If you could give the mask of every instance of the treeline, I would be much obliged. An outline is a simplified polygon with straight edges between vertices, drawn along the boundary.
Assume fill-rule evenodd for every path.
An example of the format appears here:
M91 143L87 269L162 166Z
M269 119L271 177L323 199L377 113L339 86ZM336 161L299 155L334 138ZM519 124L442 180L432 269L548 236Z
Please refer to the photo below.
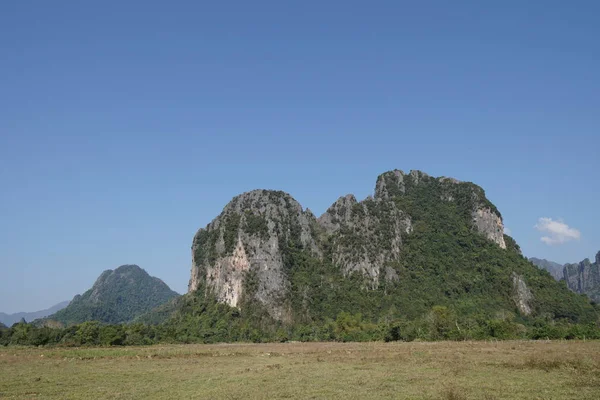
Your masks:
M340 313L335 320L329 320L317 325L273 326L263 329L258 324L249 322L236 310L220 304L212 304L200 314L191 315L159 325L136 324L104 325L93 321L62 328L41 327L30 323L20 322L9 328L0 328L0 345L49 346L113 346L146 345L166 343L268 342L307 341L411 341L464 340L555 339L600 339L600 326L596 324L575 324L565 321L556 321L549 317L538 317L526 325L516 320L514 315L508 314L498 315L493 318L478 317L470 318L458 318L451 309L440 306L433 307L431 311L420 318L410 321L396 320L374 323L363 319L362 314Z

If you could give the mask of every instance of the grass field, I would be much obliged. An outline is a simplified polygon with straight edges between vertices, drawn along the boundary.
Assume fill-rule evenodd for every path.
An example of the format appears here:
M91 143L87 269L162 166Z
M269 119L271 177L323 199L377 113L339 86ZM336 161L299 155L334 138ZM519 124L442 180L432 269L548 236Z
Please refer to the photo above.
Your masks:
M0 348L0 398L55 398L59 399L102 398L262 399L295 398L377 399L382 398L409 399L600 399L600 342L514 342L361 343L317 343L182 345L141 347L64 349L60 348Z

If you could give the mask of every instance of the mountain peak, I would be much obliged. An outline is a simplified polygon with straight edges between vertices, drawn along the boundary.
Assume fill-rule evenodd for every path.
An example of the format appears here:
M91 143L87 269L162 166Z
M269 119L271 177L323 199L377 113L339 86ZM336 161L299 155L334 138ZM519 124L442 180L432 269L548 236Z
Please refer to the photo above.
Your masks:
M139 272L148 273L143 269L135 264L125 264L118 267L113 271L116 273Z

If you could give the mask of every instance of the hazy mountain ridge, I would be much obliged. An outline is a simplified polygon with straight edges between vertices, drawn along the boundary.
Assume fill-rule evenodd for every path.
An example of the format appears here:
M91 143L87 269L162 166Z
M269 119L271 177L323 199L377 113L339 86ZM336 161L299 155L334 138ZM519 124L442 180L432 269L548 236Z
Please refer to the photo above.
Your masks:
M64 301L49 308L43 310L31 312L21 312L10 314L0 312L0 322L9 327L15 323L19 322L23 319L28 322L31 322L37 319L46 317L68 306L71 301Z
M551 261L545 259L541 259L533 257L530 257L529 260L535 265L547 271L558 281L565 278L563 273L564 265Z

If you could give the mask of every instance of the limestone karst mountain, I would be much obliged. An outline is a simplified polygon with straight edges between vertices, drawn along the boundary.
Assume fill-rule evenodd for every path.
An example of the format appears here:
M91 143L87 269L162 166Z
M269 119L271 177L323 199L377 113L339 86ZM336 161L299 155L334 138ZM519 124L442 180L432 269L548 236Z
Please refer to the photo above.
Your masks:
M495 315L499 313L527 316L545 315L577 321L593 318L596 313L587 301L575 295L525 259L513 239L505 235L501 214L478 185L446 177L436 178L419 171L403 172L395 169L377 177L374 195L359 202L353 195L342 196L318 218L289 195L280 191L256 190L236 196L211 223L197 232L192 242L192 268L188 291L253 314L265 316L284 324L312 323L335 318L341 312L359 313L366 318L377 321L385 316L410 319L426 313L435 305L448 306L459 315Z
M595 302L600 303L600 252L598 252L593 263L587 258L579 263L575 264L565 264L564 267L563 274L567 284L570 289L578 293L582 293L587 295Z
M578 263L570 263L562 265L548 260L533 258L528 259L535 265L548 271L557 280L564 279L568 287L574 292L586 295L595 302L600 303L600 252L597 252L594 263L587 258Z

